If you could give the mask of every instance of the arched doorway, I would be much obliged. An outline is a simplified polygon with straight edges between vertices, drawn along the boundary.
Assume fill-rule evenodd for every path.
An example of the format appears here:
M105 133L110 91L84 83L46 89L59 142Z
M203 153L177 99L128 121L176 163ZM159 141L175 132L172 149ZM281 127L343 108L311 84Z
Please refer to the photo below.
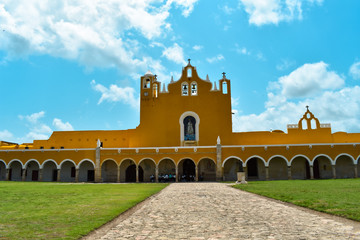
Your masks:
M313 162L313 165L314 179L329 179L333 177L332 173L332 169L331 162L329 158L325 156L317 156Z
M40 167L39 163L35 160L31 160L27 162L25 166L25 181L39 181L40 179L39 171Z
M0 161L0 181L2 181L6 180L6 166L4 162L2 161Z
M117 171L118 167L115 161L108 159L110 160L105 160L102 165L101 168L102 174L101 172L102 182L116 182L117 180Z
M242 172L243 170L243 164L241 160L236 158L230 158L229 160L228 158L224 164L223 173L223 180L226 181L237 181L237 172ZM257 173L257 169L253 171Z
M176 181L176 166L173 160L169 159L162 159L158 164L158 171L159 175L158 178L159 182L165 182L169 181L174 182ZM168 176L167 178L165 177Z
M75 182L76 168L75 164L72 161L66 160L60 164L60 181L63 182Z
M94 182L95 178L94 166L92 162L89 161L91 160L86 160L82 162L81 163L79 166L79 177L78 181L81 182Z
M206 158L203 159L202 158L198 164L198 180L201 181L216 181L216 167L215 163L212 159Z
M22 179L22 165L19 160L14 160L16 161L11 162L8 168L9 168L9 180L12 181L21 181Z
M156 166L154 161L150 159L145 159L141 161L139 165L139 169L142 168L143 172L141 175L140 169L139 171L139 181L142 182L151 182L154 178L155 180L155 168Z
M302 156L297 156L299 157L294 158L291 164L291 169L292 179L310 179L310 167L309 162L306 158Z
M353 161L350 156L345 155L341 155L343 156L339 156L336 160L336 178L354 178L355 176L354 165Z
M253 158L248 159L246 163L247 171L247 179L250 180L266 180L265 164L264 163L260 158L256 157L251 157Z
M125 182L136 182L136 166L135 164L128 166L125 172ZM140 166L138 167L139 173L139 182L141 182L143 181L143 177L144 173L142 167Z
M43 176L43 180L41 181L46 181L48 182L53 181L57 181L57 167L54 161L46 161L43 165L42 172Z
M269 163L269 179L274 180L286 180L288 179L287 162L286 160L280 157L275 157L271 159Z
M180 161L178 167L180 181L188 182L191 181L195 181L195 164L193 160L189 159L184 159Z

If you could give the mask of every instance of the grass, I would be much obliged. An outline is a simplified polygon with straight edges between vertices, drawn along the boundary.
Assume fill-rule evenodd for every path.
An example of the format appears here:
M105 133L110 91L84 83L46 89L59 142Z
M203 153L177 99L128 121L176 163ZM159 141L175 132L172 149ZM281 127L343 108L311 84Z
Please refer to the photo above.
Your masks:
M246 185L236 185L233 187L243 190L265 196L283 201L292 203L296 205L339 216L355 220L360 222L360 179L336 179L334 180L304 180L270 181L262 181L250 182Z
M76 239L83 236L107 222L111 220L121 213L164 188L168 184L84 184L29 182L0 182L0 239Z

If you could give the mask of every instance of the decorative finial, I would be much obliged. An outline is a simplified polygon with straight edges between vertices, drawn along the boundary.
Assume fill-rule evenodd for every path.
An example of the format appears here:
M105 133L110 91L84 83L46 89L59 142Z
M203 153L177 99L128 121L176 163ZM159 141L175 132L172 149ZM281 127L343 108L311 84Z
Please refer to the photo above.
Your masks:
M206 81L207 81L211 82L210 81L208 74L206 76Z
M219 135L217 139L217 144L219 145L221 142Z
M171 77L171 83L173 83L174 82L173 77L172 75Z
M101 145L100 139L97 139L97 146L98 148L102 146Z
M307 107L307 111L309 111L309 106L307 104L306 109Z
M166 92L166 87L165 83L163 83L163 87L162 92Z
M219 90L217 88L216 81L214 83L214 90Z
M223 74L223 79L226 79L226 73L225 72L221 73Z
M190 65L190 63L191 59L189 57L188 61L188 65Z
M156 81L157 79L157 75L155 73L154 77Z

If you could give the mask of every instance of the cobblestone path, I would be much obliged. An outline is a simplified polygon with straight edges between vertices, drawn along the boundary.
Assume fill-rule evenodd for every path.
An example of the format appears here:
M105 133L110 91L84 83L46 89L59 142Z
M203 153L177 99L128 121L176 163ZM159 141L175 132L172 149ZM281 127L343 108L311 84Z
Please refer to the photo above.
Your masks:
M261 197L231 188L221 183L176 183L169 186L145 204L130 216L108 232L101 239L229 239L355 239L360 239L360 231L349 224L303 210Z

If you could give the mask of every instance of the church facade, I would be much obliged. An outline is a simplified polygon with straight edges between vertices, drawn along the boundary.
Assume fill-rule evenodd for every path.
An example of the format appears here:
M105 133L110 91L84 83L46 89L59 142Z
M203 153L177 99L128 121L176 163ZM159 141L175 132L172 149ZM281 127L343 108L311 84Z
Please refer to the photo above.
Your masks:
M201 79L198 75L196 69L190 62L183 68L181 78L176 81L171 80L167 87L159 82L156 75L149 72L140 78L140 125L134 129L102 131L55 131L48 140L35 140L31 143L20 144L0 141L0 180L17 181L103 182L214 181L236 181L237 172L245 172L247 180L310 179L341 178L355 178L360 176L360 133L332 132L330 124L322 124L308 108L297 124L288 124L286 133L280 130L249 132L232 132L231 85L225 74L219 81L212 83L208 77Z

